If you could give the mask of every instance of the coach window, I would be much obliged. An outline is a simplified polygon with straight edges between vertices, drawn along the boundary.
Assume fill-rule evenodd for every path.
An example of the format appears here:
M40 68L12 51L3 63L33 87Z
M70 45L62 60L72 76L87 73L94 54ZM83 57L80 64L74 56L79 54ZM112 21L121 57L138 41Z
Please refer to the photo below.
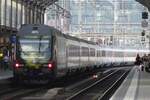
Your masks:
M69 55L70 57L73 56L73 49L72 45L69 45Z
M87 47L83 47L81 48L82 52L82 56L86 57L87 56L89 55L89 51Z
M78 46L76 46L76 56L80 56L80 47Z
M97 57L99 57L99 51L97 49Z
M112 56L112 52L110 51L107 52L107 57L111 57Z
M101 51L99 49L98 54L99 52L99 57L103 56L101 55Z
M105 57L106 53L103 49L102 54L102 56Z
M114 56L113 54L114 57L118 57L118 53L117 52L113 52Z
M95 56L95 49L91 48L90 49L90 56Z
M73 45L73 49L72 47L73 51L73 55L74 57L78 56L78 46Z
M74 57L79 56L80 52L79 53L80 49L79 51L80 47L79 46L71 45L69 45L69 56L70 56Z
M100 57L100 51L98 49L98 57Z
M99 51L99 57L103 56L102 55L102 51Z

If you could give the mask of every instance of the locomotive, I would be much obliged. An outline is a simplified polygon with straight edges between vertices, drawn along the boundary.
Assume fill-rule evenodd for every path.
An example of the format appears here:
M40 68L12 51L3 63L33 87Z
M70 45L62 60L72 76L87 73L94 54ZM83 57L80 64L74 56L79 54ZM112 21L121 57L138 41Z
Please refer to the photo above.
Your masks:
M25 24L20 28L17 34L16 50L15 59L13 66L13 70L14 78L18 80L23 80L27 78L30 79L35 79L48 80L55 79L59 77L62 77L68 74L73 73L77 71L89 69L92 69L96 67L103 67L107 65L117 65L131 63L135 60L135 58L137 51L139 54L139 51L133 50L111 49L113 48L104 48L95 43L64 34L60 31L52 27L46 25L36 24ZM146 51L142 51L141 54L146 53Z

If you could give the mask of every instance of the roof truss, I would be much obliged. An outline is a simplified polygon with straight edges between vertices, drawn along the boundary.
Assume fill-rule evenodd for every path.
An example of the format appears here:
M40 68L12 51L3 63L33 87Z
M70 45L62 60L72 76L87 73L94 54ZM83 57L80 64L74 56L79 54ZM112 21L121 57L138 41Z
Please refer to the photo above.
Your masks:
M149 9L150 12L150 0L135 0L140 3Z
M59 0L22 0L25 2L29 3L29 4L41 7L45 9L49 6L56 2L57 1Z

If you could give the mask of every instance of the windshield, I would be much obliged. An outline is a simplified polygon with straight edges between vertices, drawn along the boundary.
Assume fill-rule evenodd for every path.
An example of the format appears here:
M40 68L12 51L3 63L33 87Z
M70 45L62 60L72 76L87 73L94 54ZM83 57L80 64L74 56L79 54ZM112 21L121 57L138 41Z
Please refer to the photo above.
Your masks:
M46 36L24 36L26 37L21 37L20 40L20 48L21 56L24 60L28 61L32 61L34 63L44 63L48 61L50 59L51 55L50 42L50 38Z

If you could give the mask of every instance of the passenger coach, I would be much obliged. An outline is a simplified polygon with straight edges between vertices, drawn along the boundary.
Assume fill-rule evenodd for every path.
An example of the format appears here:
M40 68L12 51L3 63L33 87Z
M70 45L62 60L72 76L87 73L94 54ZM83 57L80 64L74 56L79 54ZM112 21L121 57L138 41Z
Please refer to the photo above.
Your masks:
M29 24L27 25L23 25L20 29L17 35L16 52L16 58L14 64L13 63L14 68L13 70L14 74L14 78L18 80L23 79L39 79L44 80L55 79L55 78L64 76L67 74L73 73L77 71L90 69L91 70L96 67L98 67L106 65L113 65L118 64L132 62L135 60L136 52L131 52L132 56L126 56L123 54L128 54L128 51L120 50L115 49L117 50L103 48L96 44L96 43L76 38L62 33L56 29L52 27L44 25Z

